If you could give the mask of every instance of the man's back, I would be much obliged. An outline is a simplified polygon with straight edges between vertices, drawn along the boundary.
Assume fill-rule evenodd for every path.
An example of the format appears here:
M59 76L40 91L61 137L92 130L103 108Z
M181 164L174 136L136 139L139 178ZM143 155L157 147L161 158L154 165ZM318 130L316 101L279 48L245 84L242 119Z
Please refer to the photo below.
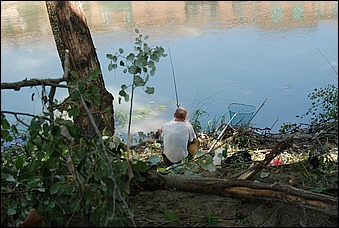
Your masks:
M192 125L188 122L183 122L179 121L181 122L175 122L165 123L163 126L162 131L164 143L164 153L168 159L174 163L176 163L188 156L187 146L188 142L191 142L196 136L193 129Z

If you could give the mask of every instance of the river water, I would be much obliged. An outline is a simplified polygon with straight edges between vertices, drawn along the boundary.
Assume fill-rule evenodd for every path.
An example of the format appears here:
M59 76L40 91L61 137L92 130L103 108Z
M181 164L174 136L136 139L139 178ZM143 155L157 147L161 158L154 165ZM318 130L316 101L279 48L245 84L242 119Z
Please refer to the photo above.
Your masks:
M189 118L193 118L194 110L200 110L206 113L200 119L202 125L206 126L208 119L212 122L225 114L227 122L230 118L227 106L233 102L237 102L256 106L258 111L250 123L259 128L272 128L271 133L277 133L284 123L309 123L308 118L299 119L295 116L304 114L311 105L308 95L315 88L338 83L337 75L333 69L338 70L338 1L181 1L177 2L155 1L83 1L83 7L100 62L107 89L115 96L114 105L116 114L128 109L129 103L118 104L118 93L121 84L130 84L131 78L120 70L115 73L107 69L109 62L105 55L109 53L113 54L123 47L127 51L133 50L135 35L134 29L139 29L141 34L150 36L147 42L150 46L162 45L172 58L172 64L169 56L160 60L155 76L150 79L147 85L155 87L155 94L149 95L138 88L135 94L132 132L142 131L146 133L157 129L164 123L171 120L178 101L181 107L185 107L189 112ZM11 82L33 78L60 78L63 73L51 30L44 1L1 1L1 82ZM18 92L7 90L1 90L1 110L38 114L43 111L39 96L41 92L40 88L23 88ZM64 89L58 89L56 99L61 100L68 94ZM175 78L178 97L176 97L174 80ZM10 120L15 121L13 117L8 116Z

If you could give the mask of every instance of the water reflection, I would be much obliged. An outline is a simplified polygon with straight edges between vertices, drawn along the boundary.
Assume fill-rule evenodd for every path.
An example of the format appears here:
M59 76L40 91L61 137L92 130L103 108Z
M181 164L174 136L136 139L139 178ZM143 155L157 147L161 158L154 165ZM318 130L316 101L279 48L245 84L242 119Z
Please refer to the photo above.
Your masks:
M108 61L105 56L121 47L127 49L132 47L135 36L134 29L138 28L144 34L149 34L151 45L170 46L177 80L180 101L192 114L197 107L203 109L211 114L207 118L213 119L215 115L227 113L227 104L234 102L243 102L258 106L268 97L268 101L253 121L260 127L270 127L279 116L274 132L285 122L299 122L295 115L304 113L310 103L307 94L315 88L330 83L337 83L337 78L324 58L319 53L319 49L337 69L338 55L338 2L332 1L176 1L84 1L83 6L93 39L96 46L107 88L116 97L120 86L126 79L120 74L115 75L107 70ZM36 77L60 77L62 73L44 2L13 2L1 1L1 8L1 77L3 81L14 81ZM170 60L167 59L159 63L155 77L149 82L156 88L156 92L152 97L139 92L136 101L136 111L147 107L148 117L153 121L139 120L131 127L135 130L153 130L172 118L175 100ZM29 98L34 89L26 89L18 93L2 91L2 109L31 112L36 114L41 111L39 99L32 102ZM64 97L65 91L58 91L58 98ZM115 104L116 110L127 106ZM162 105L168 108L157 109Z
M86 13L87 20L93 34L115 32L134 37L133 28L139 28L146 33L151 34L155 40L167 37L179 37L193 35L202 35L214 30L227 30L236 27L254 27L262 30L304 28L317 25L321 20L331 20L336 22L338 18L338 2L334 1L213 1L180 1L176 2L160 1L83 1L83 8ZM22 2L10 1L1 1L1 36L2 42L9 42L5 45L10 45L13 40L24 39L19 45L26 45L25 39L31 35L35 37L48 36L50 39L51 32L47 13L44 2L34 1Z

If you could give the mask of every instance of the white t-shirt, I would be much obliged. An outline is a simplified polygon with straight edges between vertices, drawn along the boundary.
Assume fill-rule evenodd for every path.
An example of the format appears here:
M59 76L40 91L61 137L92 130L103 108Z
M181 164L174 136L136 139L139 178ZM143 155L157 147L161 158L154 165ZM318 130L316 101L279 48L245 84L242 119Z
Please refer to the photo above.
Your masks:
M162 133L164 145L164 149L163 153L165 154L168 159L174 163L177 163L188 155L187 147L188 141L192 142L195 137L196 139L196 136L193 128L191 124L190 123L185 121L186 122L173 122L165 123L162 128Z

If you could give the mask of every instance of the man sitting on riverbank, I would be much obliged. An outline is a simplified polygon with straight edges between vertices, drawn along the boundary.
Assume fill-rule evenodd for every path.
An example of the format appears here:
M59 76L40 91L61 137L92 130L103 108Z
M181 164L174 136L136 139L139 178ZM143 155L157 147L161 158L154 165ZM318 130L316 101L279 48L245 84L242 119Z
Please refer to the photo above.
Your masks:
M191 124L186 120L187 116L187 112L185 108L178 107L174 113L174 121L169 122L164 124L162 128L162 133L164 145L164 149L162 153L163 159L166 166L170 166L177 163L180 163L182 159L187 158L192 159L199 146L199 141L197 138L193 128ZM192 149L187 148L191 145Z

